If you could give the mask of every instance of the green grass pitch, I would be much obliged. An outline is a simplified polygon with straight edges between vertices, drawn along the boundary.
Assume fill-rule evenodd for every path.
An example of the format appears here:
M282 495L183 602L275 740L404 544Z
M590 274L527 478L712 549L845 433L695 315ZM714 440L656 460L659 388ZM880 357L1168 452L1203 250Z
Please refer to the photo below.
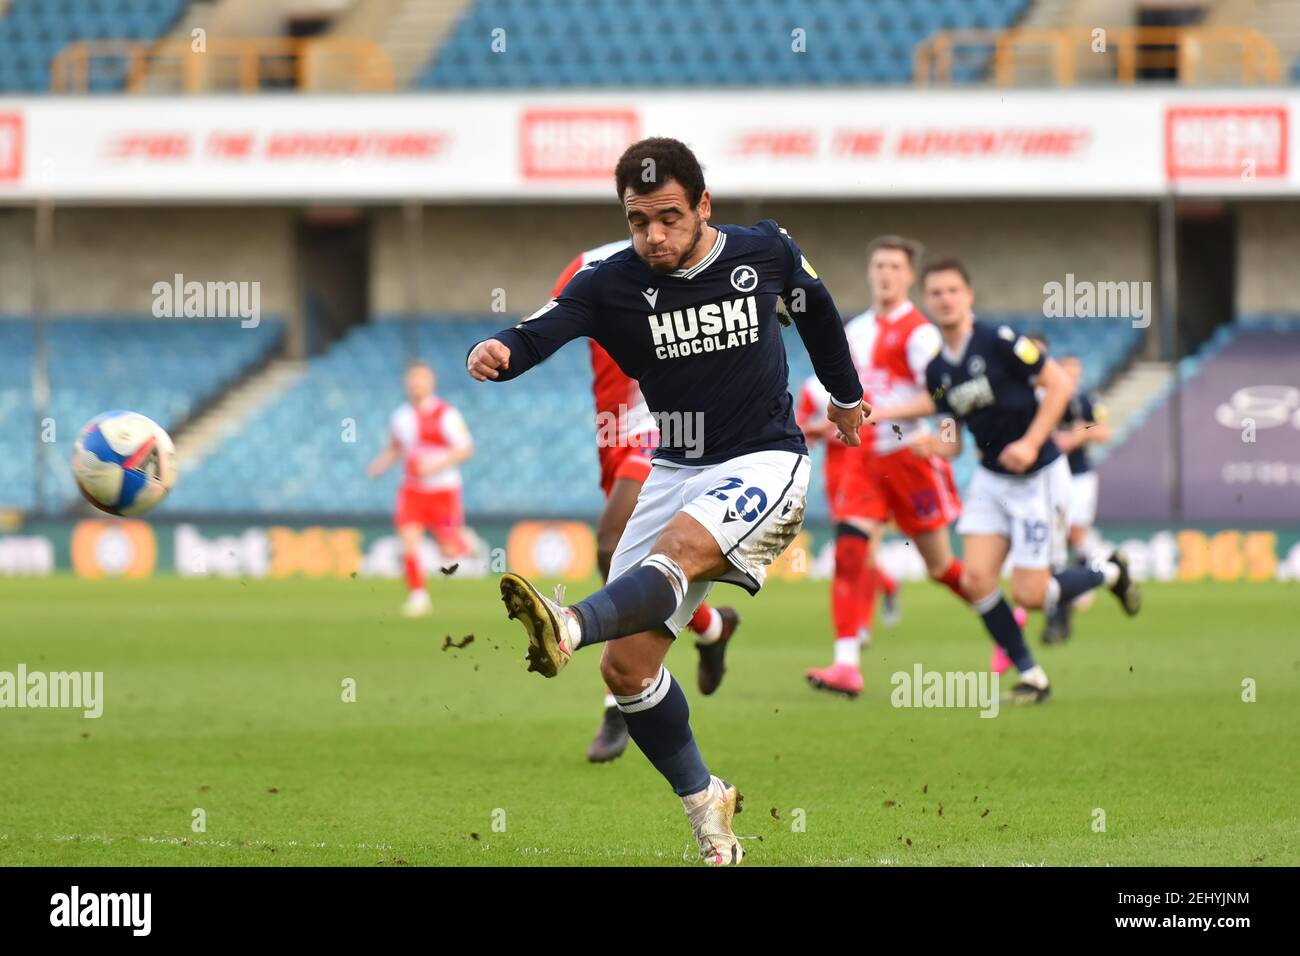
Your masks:
M505 619L494 581L434 577L435 617L413 622L400 618L401 585L386 581L81 581L69 577L0 581L0 670L103 670L106 707L97 721L68 710L0 709L0 864L124 865L681 864L694 856L680 803L635 748L611 765L588 766L583 755L602 706L595 650L588 649L555 681L524 672L522 629ZM689 692L696 734L711 769L733 781L747 797L736 831L746 839L746 864L1300 865L1300 664L1295 585L1148 584L1143 617L1129 622L1105 593L1078 621L1070 644L1037 652L1054 682L1054 700L982 720L974 710L893 708L889 675L920 662L928 671L986 668L990 648L977 619L940 588L922 582L904 587L904 620L866 651L867 694L855 702L813 692L803 683L803 668L829 661L827 583L773 581L757 599L727 585L713 590L716 603L735 602L744 616L722 690L710 699L694 693L695 651L684 639L668 661ZM1241 700L1246 677L1258 682L1255 703ZM444 649L444 639L473 633L472 644ZM356 680L356 702L342 701L344 679ZM204 813L204 832L191 828L196 808Z

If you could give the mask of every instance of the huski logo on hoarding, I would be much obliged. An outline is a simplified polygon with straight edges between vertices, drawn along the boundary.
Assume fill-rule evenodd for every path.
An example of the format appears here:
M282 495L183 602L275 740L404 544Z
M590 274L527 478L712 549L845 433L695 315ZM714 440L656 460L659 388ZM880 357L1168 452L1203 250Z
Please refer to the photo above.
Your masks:
M1169 179L1243 179L1280 178L1287 174L1288 117L1286 106L1257 107L1173 107L1166 112L1166 171Z
M618 159L627 146L639 138L639 119L635 110L623 108L608 109L539 108L526 110L522 115L520 127L520 156L522 177L527 180L549 179L560 180L608 178Z
M20 179L22 172L23 138L23 122L21 114L13 113L0 113L0 182L15 182Z

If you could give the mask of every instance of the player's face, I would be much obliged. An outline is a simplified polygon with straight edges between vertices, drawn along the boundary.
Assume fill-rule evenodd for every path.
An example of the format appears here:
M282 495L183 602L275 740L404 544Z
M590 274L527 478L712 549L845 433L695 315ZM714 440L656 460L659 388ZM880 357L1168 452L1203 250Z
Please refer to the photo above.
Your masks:
M691 208L684 187L670 179L652 193L637 194L630 187L625 191L624 204L634 249L655 274L665 274L691 264L711 214L709 193L704 192L697 207Z
M952 328L971 318L974 298L973 291L960 274L952 270L930 273L926 278L924 286L924 299L927 312L941 328Z
M405 379L405 386L408 399L413 404L418 404L433 394L435 386L435 376L432 370L424 367L416 367L407 371Z
M900 301L906 296L914 281L914 274L907 255L902 249L877 249L871 256L868 266L868 277L874 303L891 305Z

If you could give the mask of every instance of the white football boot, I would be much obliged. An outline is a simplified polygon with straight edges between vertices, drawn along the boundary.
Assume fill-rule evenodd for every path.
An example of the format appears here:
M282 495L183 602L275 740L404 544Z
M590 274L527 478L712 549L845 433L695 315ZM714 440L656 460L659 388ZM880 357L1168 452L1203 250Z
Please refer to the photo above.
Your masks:
M527 655L530 671L536 671L546 677L555 677L568 663L581 638L581 627L576 612L545 597L520 575L508 573L501 578L500 587L503 602L511 619L521 619L528 634L529 644Z
M709 788L701 793L683 798L683 804L697 842L701 859L707 865L725 866L739 864L743 858L743 849L732 828L733 817L742 811L743 797L734 786L716 776L711 776Z
M426 590L421 589L410 591L401 611L406 618L415 618L427 616L432 613L432 604L430 596Z

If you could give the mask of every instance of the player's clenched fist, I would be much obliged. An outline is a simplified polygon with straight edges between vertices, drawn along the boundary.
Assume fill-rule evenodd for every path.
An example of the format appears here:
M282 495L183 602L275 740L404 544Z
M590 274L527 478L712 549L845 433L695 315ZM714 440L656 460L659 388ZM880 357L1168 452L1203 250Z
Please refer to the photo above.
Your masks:
M862 442L858 431L872 411L871 406L864 401L850 408L841 407L832 402L828 403L827 412L827 418L837 427L839 439L849 446L859 446Z
M498 378L499 374L498 369L509 369L510 349L498 339L489 339L481 342L473 348L468 357L467 368L472 377L479 381Z

